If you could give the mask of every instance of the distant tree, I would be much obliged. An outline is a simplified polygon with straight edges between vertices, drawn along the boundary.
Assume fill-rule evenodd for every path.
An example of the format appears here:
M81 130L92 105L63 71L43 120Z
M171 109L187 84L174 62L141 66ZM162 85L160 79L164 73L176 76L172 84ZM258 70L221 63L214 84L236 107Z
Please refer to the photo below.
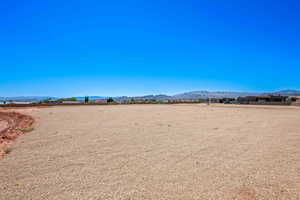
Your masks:
M87 103L89 103L89 97L87 96L85 96L84 102Z
M76 101L78 100L74 97L70 97L72 98L66 98L65 101Z
M201 99L198 99L199 104L200 103L204 103L205 101L206 100L199 98Z
M115 102L113 98L111 98L111 97L107 99L107 103L114 103Z
M290 103L297 101L297 98L295 97L289 97L286 101Z
M46 103L46 104L50 102L48 101L52 99L44 99L44 100L40 102L45 103Z

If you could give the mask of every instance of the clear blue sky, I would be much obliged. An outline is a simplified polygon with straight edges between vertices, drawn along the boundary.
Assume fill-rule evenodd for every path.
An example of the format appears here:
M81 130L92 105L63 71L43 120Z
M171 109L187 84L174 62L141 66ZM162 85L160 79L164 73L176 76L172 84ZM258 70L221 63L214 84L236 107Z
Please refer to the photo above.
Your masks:
M300 89L300 1L283 0L180 0L159 0L155 1L147 0L119 0L112 1L92 0L51 0L2 1L0 16L0 64L1 68L0 85L0 96L44 95L57 96L97 95L109 96L155 94L163 93L172 94L195 90L260 91L271 91L281 89Z

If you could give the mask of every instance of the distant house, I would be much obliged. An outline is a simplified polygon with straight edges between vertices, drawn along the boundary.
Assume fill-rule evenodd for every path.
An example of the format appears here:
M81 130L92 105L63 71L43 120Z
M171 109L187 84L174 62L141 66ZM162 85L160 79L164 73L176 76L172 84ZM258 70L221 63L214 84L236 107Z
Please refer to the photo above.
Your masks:
M51 104L58 104L63 103L64 100L62 99L52 99L48 100L48 103Z
M78 104L82 102L79 101L62 101L63 104Z
M32 101L13 101L12 104L23 104L21 105L30 104L34 104L38 102Z
M82 102L78 101L72 101L65 99L51 99L47 101L49 102L47 103L52 104L78 104Z
M234 98L211 98L208 100L212 103L220 103L229 104L236 103L236 99Z
M300 97L297 97L296 101L292 103L292 105L299 106L300 106Z
M11 104L9 105L13 104L24 105L27 104L25 105L30 104L35 104L38 102L36 101L18 101L12 100L8 100L6 101L0 101L0 104L4 105L5 104Z
M237 100L238 103L243 104L263 104L284 105L289 104L288 100L288 96L283 96L277 95L279 96L271 95L267 95L265 96L255 96L239 97Z
M98 99L94 100L94 103L101 104L106 104L107 102L107 100L105 99Z

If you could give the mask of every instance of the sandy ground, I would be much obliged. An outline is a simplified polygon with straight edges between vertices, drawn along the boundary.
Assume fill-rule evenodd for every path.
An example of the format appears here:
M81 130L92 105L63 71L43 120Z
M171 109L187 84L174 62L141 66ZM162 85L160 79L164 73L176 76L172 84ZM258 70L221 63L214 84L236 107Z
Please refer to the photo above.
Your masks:
M133 105L111 106L77 106L55 107L31 111L37 122L33 132L20 136L12 147L12 152L0 160L0 200L29 199L78 199L82 200L89 199L159 200L168 199L189 200L194 199L205 200L232 199L243 200L266 199L280 199L293 200L300 199L300 107L252 106L194 105Z

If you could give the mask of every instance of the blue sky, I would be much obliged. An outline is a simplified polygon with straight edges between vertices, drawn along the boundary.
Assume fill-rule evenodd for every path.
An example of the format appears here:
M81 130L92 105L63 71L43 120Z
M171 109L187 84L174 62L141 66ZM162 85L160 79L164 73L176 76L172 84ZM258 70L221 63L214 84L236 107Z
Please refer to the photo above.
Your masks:
M155 94L172 94L195 90L260 91L270 91L289 88L300 89L300 1L264 0L187 0L183 1L171 0L144 1L122 0L118 1L84 0L63 1L59 0L39 1L16 1L3 1L0 6L0 45L0 65L1 69L0 84L0 96L48 95L57 96L97 95L108 96Z

